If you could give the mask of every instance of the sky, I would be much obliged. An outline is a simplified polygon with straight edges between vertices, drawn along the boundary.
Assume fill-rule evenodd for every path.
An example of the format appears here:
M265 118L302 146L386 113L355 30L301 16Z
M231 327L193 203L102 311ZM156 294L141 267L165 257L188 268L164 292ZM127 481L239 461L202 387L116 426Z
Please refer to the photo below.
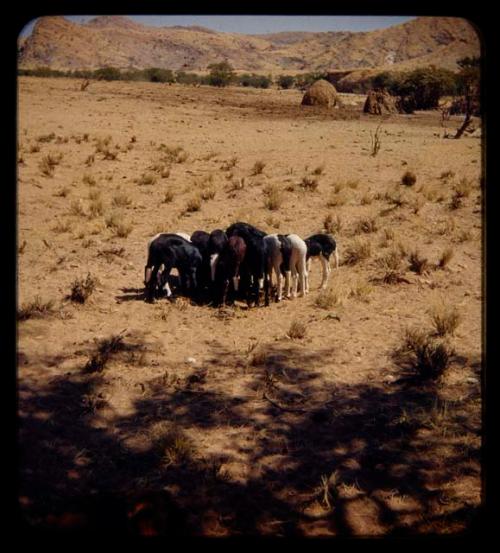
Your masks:
M166 16L162 15L136 15L128 17L141 24L157 26L167 26L180 25L187 26L196 25L210 28L217 31L250 34L270 33L285 31L367 31L384 28L406 22L414 18L410 16L320 16L304 15L297 16L265 15L261 16L249 15L185 15ZM96 16L72 15L65 18L76 23L83 23ZM26 25L21 32L20 36L29 36L35 23L34 19Z

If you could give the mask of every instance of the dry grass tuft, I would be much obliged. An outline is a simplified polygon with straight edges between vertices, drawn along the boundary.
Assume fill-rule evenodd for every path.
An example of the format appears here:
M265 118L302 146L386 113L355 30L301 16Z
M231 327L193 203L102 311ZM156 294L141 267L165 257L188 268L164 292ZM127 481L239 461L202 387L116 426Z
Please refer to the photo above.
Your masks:
M260 160L258 160L253 164L251 175L254 176L261 174L266 165L266 163Z
M378 227L376 219L373 217L364 217L357 222L354 229L355 233L372 233L377 231Z
M369 241L361 239L355 239L353 243L348 247L346 249L344 253L344 263L348 265L353 265L363 260L368 259L371 255L371 244Z
M287 336L292 339L297 339L299 340L305 338L307 333L307 329L306 325L302 322L298 320L294 320L291 324L287 333Z
M409 269L414 272L420 275L424 274L428 270L429 264L427 258L423 258L418 251L414 251L409 254L408 258L409 262Z
M23 304L17 313L17 320L22 321L27 320L31 318L41 318L50 315L54 313L54 301L50 300L45 302L39 296L35 296L34 300L30 302Z
M154 174L150 173L145 173L137 180L137 184L141 186L149 185L153 185L157 183L157 178Z
M127 207L131 205L132 204L132 200L128 194L124 192L118 192L112 199L112 205L116 207Z
M319 183L318 179L307 176L304 176L299 184L300 187L304 190L313 191L317 189L319 185ZM314 173L317 174L322 174L320 173Z
M401 184L407 186L411 186L415 185L417 179L416 175L412 172L410 171L406 171L402 177L401 180Z
M196 212L200 210L201 209L202 199L200 195L196 195L189 199L186 205L185 212L187 213Z
M433 325L438 336L453 335L458 327L462 320L461 314L455 305L447 305L442 302L437 302L429 308L429 312Z
M342 285L337 283L330 288L325 290L321 290L314 300L314 304L315 306L325 310L329 309L343 305L344 302L348 295L348 293Z
M88 273L86 279L78 279L73 282L71 286L71 291L69 297L70 300L74 302L83 304L88 299L95 289L98 283L97 278L93 277Z
M337 214L335 218L329 213L325 218L323 222L323 227L326 232L330 234L336 234L340 232L342 227L342 221L341 217Z
M449 263L453 257L454 255L454 250L450 247L449 247L444 250L439 259L437 264L437 268L442 269L444 269Z
M266 186L263 190L264 198L264 206L268 209L272 211L278 210L282 206L283 200L283 196L282 192L278 186L274 184L271 184Z
M164 193L162 203L171 203L173 200L175 196L175 195L172 189L167 189Z

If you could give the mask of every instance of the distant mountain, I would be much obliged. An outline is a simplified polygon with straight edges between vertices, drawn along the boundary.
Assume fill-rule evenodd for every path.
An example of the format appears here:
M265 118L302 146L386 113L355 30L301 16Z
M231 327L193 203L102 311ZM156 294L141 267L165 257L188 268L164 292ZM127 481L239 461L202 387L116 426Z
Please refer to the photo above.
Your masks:
M129 68L161 67L174 70L205 71L210 63L226 60L237 70L266 73L349 70L377 68L402 69L431 64L451 69L457 69L456 61L462 57L480 55L480 46L478 36L471 25L465 19L442 17L420 17L403 24L384 29L367 32L284 32L269 34L250 35L218 32L198 26L155 27L142 25L122 16L99 16L84 24L78 24L58 16L40 18L35 25L32 34L19 44L19 67L24 68L49 67L53 69L95 69L106 66Z

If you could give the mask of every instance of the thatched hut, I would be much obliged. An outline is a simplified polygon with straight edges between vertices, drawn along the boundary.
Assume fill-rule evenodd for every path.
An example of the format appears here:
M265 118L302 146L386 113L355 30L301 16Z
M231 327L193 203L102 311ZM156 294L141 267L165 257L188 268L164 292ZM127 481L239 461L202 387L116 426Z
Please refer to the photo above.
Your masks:
M304 95L301 104L311 106L318 105L332 107L337 104L337 92L334 86L324 79L320 79L308 88Z
M398 112L396 98L384 91L374 90L369 91L369 92L364 105L363 112L375 115L389 114Z

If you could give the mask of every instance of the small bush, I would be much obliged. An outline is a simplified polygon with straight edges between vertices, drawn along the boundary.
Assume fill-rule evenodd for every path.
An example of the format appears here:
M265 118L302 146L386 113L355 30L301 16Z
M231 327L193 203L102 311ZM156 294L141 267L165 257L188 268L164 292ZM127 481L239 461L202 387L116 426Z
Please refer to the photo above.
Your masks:
M304 339L307 333L307 329L306 325L302 322L297 320L293 320L291 324L289 329L286 335L292 339Z
M440 269L444 269L449 263L453 257L454 253L453 249L451 248L446 248L441 255L439 260L437 266Z
M407 186L411 186L415 185L417 178L415 174L412 172L409 171L405 172L401 179L401 184Z
M345 291L341 286L337 286L326 290L321 290L314 300L314 305L322 309L330 309L333 307L342 305L347 295Z
M367 233L372 233L378 230L376 219L372 217L365 217L357 222L355 228L355 232L360 233L360 232Z
M173 200L175 195L172 189L167 189L164 193L162 203L171 203Z
M88 185L91 186L95 186L97 183L96 179L91 175L89 174L84 174L82 178L83 183Z
M42 301L39 296L35 296L34 300L30 302L23 304L17 313L17 320L22 321L27 320L31 318L41 318L51 314L54 312L54 303L52 299L46 302Z
M59 221L50 229L53 231L57 233L62 233L69 232L72 228L72 224L67 220L63 221Z
M70 212L72 215L79 216L84 216L85 214L85 209L83 203L84 202L80 199L76 200L76 199L70 203Z
M462 319L460 312L455 306L446 305L442 303L436 303L429 311L437 336L444 336L448 334L453 335L455 332Z
M324 164L317 167L313 170L313 174L319 176L323 174L325 169L325 168Z
M342 227L342 221L341 217L337 214L335 218L329 213L325 218L323 222L323 227L325 231L330 234L336 234L340 232Z
M302 189L307 190L313 191L317 189L319 185L319 180L308 176L304 176L299 184L299 185ZM314 173L317 174L322 174L320 173Z
M90 202L89 207L89 216L90 218L94 218L98 216L101 216L104 212L104 206L103 201L99 198L97 198Z
M124 192L120 192L115 195L112 199L112 205L116 207L126 207L131 205L132 201L130 197Z
M273 211L278 210L281 206L283 202L283 198L281 190L275 185L268 185L263 191L265 197L264 202L264 206L268 209Z
M137 184L141 186L148 185L152 185L156 184L157 180L157 178L154 174L150 173L145 173L147 174L144 174L138 179Z
M369 241L357 239L344 251L344 262L348 265L352 265L357 263L370 257L371 255L371 244Z
M59 197L66 197L70 192L70 191L69 187L65 186L61 188L55 193L54 192L54 196Z
M371 205L373 201L374 197L374 196L367 191L362 196L360 200L360 204L363 205Z
M421 257L419 251L414 251L409 254L409 269L414 272L420 275L424 274L428 269L428 259Z
M262 174L263 170L266 165L263 161L259 160L257 161L256 161L252 169L252 173L250 173L254 176L257 175Z
M185 211L189 213L199 211L201 208L202 201L201 197L198 195L189 199L186 205Z
M125 349L123 342L123 336L119 335L116 335L104 340L99 341L96 353L91 356L84 368L84 371L89 373L102 372L112 355L117 352Z
M71 301L83 304L93 292L98 282L97 278L92 277L89 272L85 279L78 279L73 282L71 286L71 291L69 297Z
M205 200L209 200L214 199L214 198L216 194L215 188L211 187L208 187L201 191L200 194L201 199Z

